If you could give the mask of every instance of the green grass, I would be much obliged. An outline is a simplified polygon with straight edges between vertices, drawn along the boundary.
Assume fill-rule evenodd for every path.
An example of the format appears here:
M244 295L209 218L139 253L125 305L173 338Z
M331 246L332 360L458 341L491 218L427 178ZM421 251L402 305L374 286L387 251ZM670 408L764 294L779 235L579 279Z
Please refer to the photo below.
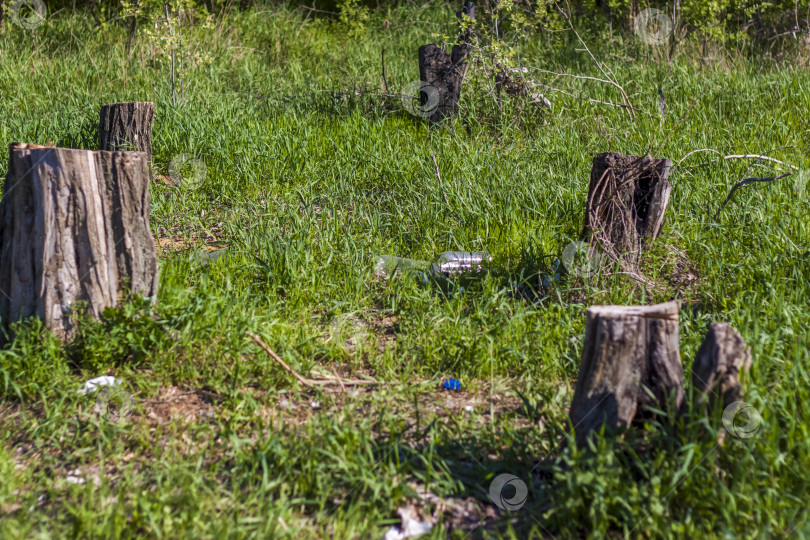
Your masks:
M810 75L807 70L743 59L705 66L685 55L667 62L617 35L615 43L596 31L582 33L597 55L613 69L640 113L634 122L621 110L549 92L551 110L508 100L500 111L484 88L465 87L462 121L431 129L395 101L355 89L381 92L380 51L385 48L387 83L393 93L418 77L416 50L438 27L406 21L452 21L449 6L374 12L364 39L351 42L337 23L274 7L229 14L214 30L194 29L192 44L211 53L214 61L187 72L183 107L172 105L166 59L152 60L144 40L128 60L123 27L94 27L91 18L60 11L33 33L9 24L0 35L0 140L96 148L99 105L117 101L155 101L154 168L163 175L174 156L187 152L203 159L207 174L197 190L152 184L152 231L178 248L161 249L158 302L134 302L108 312L103 323L83 322L77 341L63 346L30 320L0 356L0 537L381 537L419 490L471 504L482 521L465 532L447 511L431 537L567 537L623 535L634 537L809 537L810 451L810 338L810 177L795 175L770 184L744 187L715 220L714 212L751 161L710 162L711 154L694 154L672 173L674 187L662 235L642 265L655 286L646 288L624 277L582 282L567 276L533 303L522 296L581 230L592 156L607 150L643 154L653 143L656 155L679 160L692 150L709 147L726 154L759 153L782 147L772 157L810 170ZM743 398L762 414L762 427L752 439L725 437L719 411L653 423L620 439L600 439L596 453L569 446L567 412L579 364L586 307L596 303L648 303L680 298L682 354L686 372L710 321L728 321L744 336L755 358ZM488 273L468 278L452 295L403 275L384 282L372 274L376 255L389 254L431 260L444 250L488 250L494 258ZM528 35L519 47L527 65L596 77L599 72L571 35ZM94 410L96 396L76 394L83 381L106 373L120 378L135 401L131 416L116 424ZM311 390L298 384L244 335L247 329L260 335L293 369L309 377L331 372L383 381L377 388ZM503 471L518 476L530 486L528 504L512 514L486 512L489 483ZM616 89L580 79L554 85L583 90L593 99L620 101ZM224 255L205 265L199 255L206 245L227 247ZM657 111L657 87L667 93L667 122L662 128ZM448 376L463 381L459 395L438 388ZM750 175L763 176L788 169L755 167ZM444 193L436 180L431 155L439 161ZM672 278L691 272L695 278L682 284ZM68 474L82 476L85 484L70 484Z

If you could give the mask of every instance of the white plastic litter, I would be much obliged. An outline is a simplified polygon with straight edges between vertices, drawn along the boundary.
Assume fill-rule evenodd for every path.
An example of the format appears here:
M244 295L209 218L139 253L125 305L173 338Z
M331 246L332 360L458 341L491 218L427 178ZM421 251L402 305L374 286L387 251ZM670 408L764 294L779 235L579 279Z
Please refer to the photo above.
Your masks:
M87 481L81 476L81 470L77 469L70 472L66 477L66 482L73 484L83 484Z
M36 504L30 506L28 510L29 512L33 512L34 511L36 506L37 506L45 500L45 495L39 495L38 499ZM15 494L17 494L16 491Z
M286 399L282 399L279 403L279 406L284 409L291 410L293 410L297 408L295 404L290 403L290 401Z
M94 392L105 386L120 386L123 381L111 376L101 376L87 381L86 382L83 387L78 390L78 394L85 394Z
M471 405L467 405L464 407L465 411L472 412L474 411L474 407Z
M401 527L391 527L386 533L384 540L403 540L416 537L420 535L429 532L434 526L430 523L418 520L418 516L416 510L412 507L398 508L398 512L402 519Z

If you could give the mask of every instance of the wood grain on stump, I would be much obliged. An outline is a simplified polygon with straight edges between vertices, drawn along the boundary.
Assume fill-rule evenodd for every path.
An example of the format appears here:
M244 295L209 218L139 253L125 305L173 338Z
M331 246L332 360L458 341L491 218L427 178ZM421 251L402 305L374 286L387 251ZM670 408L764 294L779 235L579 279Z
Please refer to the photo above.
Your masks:
M744 340L728 323L712 323L694 360L692 372L692 384L694 389L702 395L701 400L705 402L713 396L722 398L724 408L735 401L739 401L742 396L742 387L740 381L741 372L750 369L752 361L751 353Z
M468 66L467 60L471 50L469 31L466 31L459 42L453 46L450 55L445 50L444 45L432 44L421 46L418 51L420 77L421 81L433 87L438 94L438 102L435 109L429 117L432 123L438 122L446 118L453 117L457 114L461 88ZM465 2L464 7L456 14L460 18L467 14L473 21L475 16L474 12L475 8L473 2Z
M100 140L99 150L132 150L147 153L147 159L151 162L152 157L151 136L154 113L154 102L124 102L101 106L100 114L99 136Z
M655 159L609 152L598 155L593 160L585 218L585 236L598 241L605 253L616 259L621 258L632 263L637 262L640 253L647 243L652 242L660 232L672 187L667 179L673 163L668 159Z
M577 443L584 444L589 434L605 426L607 433L628 426L636 416L648 407L666 411L679 409L683 402L683 375L679 346L679 306L677 301L650 306L594 306L588 309L581 366L569 415L575 431Z
M0 203L0 325L7 331L11 323L35 315L59 338L72 338L73 322L70 318L71 307L77 302L85 302L87 311L97 318L107 306L114 306L125 290L149 297L157 292L157 260L155 246L149 226L150 201L148 187L149 179L147 155L141 152L100 152L14 143L10 147L9 166Z

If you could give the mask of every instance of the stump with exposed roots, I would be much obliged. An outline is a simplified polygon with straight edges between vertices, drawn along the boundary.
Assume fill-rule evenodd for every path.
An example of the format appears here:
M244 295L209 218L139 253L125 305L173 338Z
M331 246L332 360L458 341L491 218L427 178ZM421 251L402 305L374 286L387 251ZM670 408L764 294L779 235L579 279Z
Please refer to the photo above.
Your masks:
M584 224L584 235L592 243L598 243L605 254L615 261L622 261L635 266L643 249L659 235L672 186L667 179L673 163L668 159L656 159L608 152L596 156L593 161Z

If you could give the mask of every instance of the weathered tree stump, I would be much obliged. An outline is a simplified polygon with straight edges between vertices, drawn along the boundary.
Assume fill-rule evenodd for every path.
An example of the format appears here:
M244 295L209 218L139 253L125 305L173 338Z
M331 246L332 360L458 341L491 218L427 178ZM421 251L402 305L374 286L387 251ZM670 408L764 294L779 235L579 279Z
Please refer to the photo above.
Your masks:
M610 152L597 155L593 161L585 218L585 236L598 242L604 251L615 260L621 259L635 264L643 248L657 237L661 229L672 186L667 180L672 164L670 159L653 159Z
M99 136L100 140L99 150L123 151L130 150L145 152L150 163L152 158L151 135L154 112L154 103L148 102L124 102L101 106L100 114Z
M676 301L650 306L594 306L588 309L581 366L569 415L574 428L577 444L584 444L590 432L597 431L604 425L608 432L629 426L638 413L649 407L661 410L677 410L683 403L683 375L679 347L679 306Z
M15 143L10 146L9 166L0 203L0 326L7 331L12 323L36 314L57 337L72 339L74 322L70 317L71 306L77 302L86 302L86 311L97 318L105 308L114 305L127 290L148 297L157 292L157 260L155 246L149 226L150 199L147 154L140 152L100 152Z
M471 51L470 38L470 29L463 33L459 43L453 46L450 55L446 53L444 45L432 44L421 46L418 51L420 77L421 81L433 87L438 94L438 103L429 118L432 123L438 122L446 118L453 117L457 114L461 88L468 66L467 59ZM466 14L473 21L475 7L473 2L465 2L461 11L457 12L457 17L462 18ZM430 97L422 95L423 105Z
M750 369L752 361L751 353L744 340L728 323L712 323L694 360L692 372L692 388L701 394L700 399L703 403L712 399L722 398L724 407L742 398L742 387L740 381L740 372Z

